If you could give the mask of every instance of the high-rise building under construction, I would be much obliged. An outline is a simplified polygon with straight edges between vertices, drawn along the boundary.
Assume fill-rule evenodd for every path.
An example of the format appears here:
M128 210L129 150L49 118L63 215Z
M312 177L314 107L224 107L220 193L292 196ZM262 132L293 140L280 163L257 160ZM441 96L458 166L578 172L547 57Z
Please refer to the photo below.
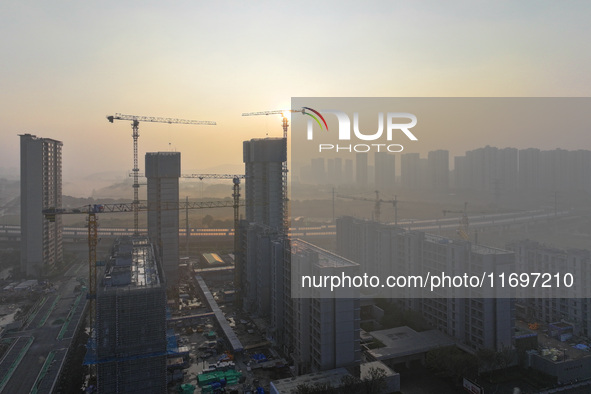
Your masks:
M99 393L166 393L166 364L167 350L166 327L166 288L161 266L153 246L146 237L131 237L116 240L110 258L105 267L104 274L100 280L97 293L96 353L90 357L92 363L97 364L97 384Z
M243 308L267 321L266 337L285 352L292 360L298 373L328 369L356 364L360 360L359 341L359 315L358 300L353 298L343 299L326 299L318 294L309 294L303 299L292 299L292 260L299 266L308 266L319 272L326 273L330 266L345 260L312 245L288 238L284 168L283 164L286 160L286 139L267 138L244 141L244 155L246 186L246 219L240 223L240 247L237 269L241 269ZM355 265L345 261L346 270L353 269Z
M245 168L246 183L245 187L246 209L246 221L255 222L273 228L281 228L284 223L284 189L282 173L282 165L287 159L286 140L282 138L268 138L264 139L253 139L243 143L243 156Z
M274 283L282 283L278 277L284 272L275 272L272 262L272 256L283 256L285 240L284 221L284 203L283 162L287 159L285 138L267 138L245 141L243 145L243 157L245 165L245 186L246 220L242 222L240 234L241 242L241 250L238 254L237 259L236 269L240 271L241 287L245 309L261 316L270 316L274 293L272 292Z
M52 223L45 219L42 213L42 209L55 208L61 208L62 202L62 142L47 138L40 138L30 134L20 135L21 183L21 272L30 277L37 277L41 276L57 263L61 262L63 257L62 244L62 220L59 214Z
M166 205L175 206L179 201L179 193L180 161L180 152L155 152L153 153L146 153L145 160L147 183L147 197L149 206L157 208L148 210L148 235L155 245L161 259L167 283L172 287L178 282L179 246L179 214L177 209L164 209Z

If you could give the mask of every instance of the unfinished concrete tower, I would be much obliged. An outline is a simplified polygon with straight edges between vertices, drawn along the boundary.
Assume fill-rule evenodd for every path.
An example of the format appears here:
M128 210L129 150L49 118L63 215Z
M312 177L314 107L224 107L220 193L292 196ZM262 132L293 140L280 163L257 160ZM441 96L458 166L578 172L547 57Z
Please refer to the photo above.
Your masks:
M285 207L284 200L282 170L282 164L286 159L286 141L282 138L268 138L264 139L254 139L243 142L243 155L246 179L245 186L246 210L246 220L274 228L282 228L284 224Z
M241 271L243 303L244 309L261 316L269 316L275 303L275 297L281 297L274 290L274 284L283 284L282 273L273 263L273 257L282 256L284 234L286 233L285 222L285 199L283 179L283 163L286 159L286 140L282 138L267 138L265 139L254 139L243 142L243 156L246 180L245 185L246 219L241 226L240 234L241 242L241 249L237 256L237 269ZM283 289L279 285L278 292Z
M147 237L118 238L114 244L111 257L106 264L97 294L96 353L87 355L90 363L97 363L97 381L99 393L166 393L166 369L167 349L166 326L166 303L165 286L160 265L152 244Z
M51 208L62 208L62 142L47 138L39 138L30 134L20 135L21 185L21 270L27 277L39 277L48 272L56 263L60 263L63 258L62 243L62 220L61 215L57 215L54 222L50 222L44 218L41 210Z
M156 205L157 209L148 210L148 235L157 248L164 270L166 281L170 287L175 286L178 282L179 242L179 212L175 209L160 209L169 204L178 204L179 200L180 152L155 152L153 153L146 153L145 160L147 183L147 192L148 204L152 207Z

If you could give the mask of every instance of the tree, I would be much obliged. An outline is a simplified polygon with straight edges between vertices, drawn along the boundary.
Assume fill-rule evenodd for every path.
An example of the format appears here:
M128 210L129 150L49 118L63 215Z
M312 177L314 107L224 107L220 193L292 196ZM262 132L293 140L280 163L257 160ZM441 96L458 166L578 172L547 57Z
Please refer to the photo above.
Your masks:
M442 375L456 379L466 376L477 376L477 358L474 356L464 352L454 346L450 346L448 347L440 347L427 352L426 357L426 362L427 366Z
M515 350L510 347L504 346L502 346L501 350L497 352L497 363L500 368L501 369L505 369L509 367L514 360L516 354Z
M479 372L486 372L494 370L497 366L497 354L495 350L489 349L479 349L476 355L478 360Z
M383 369L379 368L371 367L368 371L367 377L362 380L362 387L364 388L364 392L368 394L373 393L379 393L385 388L386 384L385 380L386 378L386 373Z
M213 223L214 219L211 215L207 214L209 215L204 216L202 220L202 223L204 227L210 228L212 223Z
M298 394L321 394L337 393L336 389L329 384L325 383L317 383L311 386L305 383L303 384L299 384L296 388Z

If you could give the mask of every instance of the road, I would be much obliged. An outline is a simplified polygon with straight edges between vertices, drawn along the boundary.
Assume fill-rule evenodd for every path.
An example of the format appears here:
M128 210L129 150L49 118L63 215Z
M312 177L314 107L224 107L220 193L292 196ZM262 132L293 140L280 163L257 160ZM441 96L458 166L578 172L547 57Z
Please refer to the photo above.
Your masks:
M478 228L500 226L506 226L546 220L556 217L565 217L570 215L570 211L561 211L556 213L542 210L533 210L508 213L469 215L470 228ZM443 218L416 220L411 219L399 220L398 225L410 230L437 231L453 229L458 227L459 217L448 217ZM336 226L331 224L311 227L291 227L288 233L294 237L324 237L336 235ZM223 229L214 229L192 228L190 232L190 237L233 237L235 230L231 228ZM133 229L129 228L107 227L99 227L98 232L99 237L110 238L133 235ZM63 234L64 238L86 238L88 229L84 227L64 227ZM20 226L14 225L0 225L0 237L20 238ZM179 236L185 238L186 229L179 229ZM147 229L139 229L140 233L147 233Z
M54 386L59 375L78 324L80 324L86 304L86 299L83 293L73 291L78 282L76 276L84 276L88 274L87 266L81 261L78 266L71 267L65 274L61 282L56 284L58 288L56 292L45 295L46 298L21 331L9 333L4 338L11 338L15 341L13 346L0 361L0 378L3 384L0 388L1 393L29 393L36 386L39 393L50 392L46 389ZM24 348L31 339L27 349Z

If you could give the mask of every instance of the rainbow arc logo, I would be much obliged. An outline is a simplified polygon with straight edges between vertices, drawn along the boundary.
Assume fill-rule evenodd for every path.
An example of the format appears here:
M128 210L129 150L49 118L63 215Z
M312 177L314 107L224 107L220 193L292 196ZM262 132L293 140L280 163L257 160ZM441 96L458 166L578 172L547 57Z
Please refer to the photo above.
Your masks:
M303 110L302 113L311 117L318 123L322 131L324 128L319 119L311 113L305 111L307 110L312 112L318 116L322 121L323 122L327 132L328 128L327 123L322 115L317 111L311 108L307 107L302 107Z

